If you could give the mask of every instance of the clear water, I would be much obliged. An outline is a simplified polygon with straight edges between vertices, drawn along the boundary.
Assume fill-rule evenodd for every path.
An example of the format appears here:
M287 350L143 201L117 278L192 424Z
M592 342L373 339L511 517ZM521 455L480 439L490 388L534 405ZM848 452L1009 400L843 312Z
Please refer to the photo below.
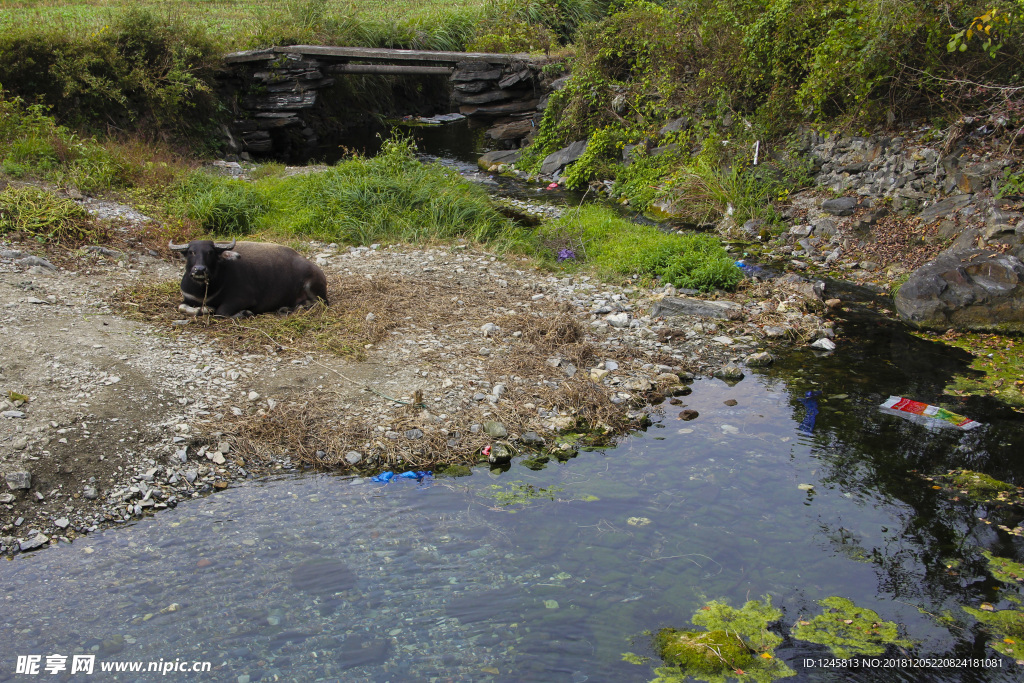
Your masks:
M949 500L913 474L966 465L1020 481L1022 426L1013 414L975 401L966 412L988 424L976 432L932 431L876 410L890 392L932 400L946 375L963 361L932 345L884 328L864 333L829 359L797 350L766 374L749 376L732 387L717 380L699 380L685 403L701 415L690 423L676 419L680 406L667 406L653 427L612 449L590 452L536 472L517 466L497 476L478 468L471 476L419 485L409 479L382 485L357 478L309 474L243 485L119 529L0 564L0 681L12 676L16 655L94 653L98 661L211 661L213 672L187 675L196 680L485 681L648 681L652 669L619 661L624 651L650 654L645 630L685 626L705 599L725 599L735 605L768 594L784 612L780 630L817 611L816 599L842 595L903 625L919 656L986 656L983 635L965 618L958 627L943 627L926 615L998 598L977 548L1020 559L1020 543L977 520L983 509ZM1006 658L1002 670L858 671L855 680L1019 680L1018 666ZM802 658L828 656L820 646L789 640L777 652L806 680L850 680L801 667ZM808 388L846 397L824 400L812 434L799 430L806 411L797 400ZM503 507L494 490L521 490L526 483L536 488L526 504ZM153 673L80 676L68 680L157 680ZM950 557L962 562L955 577L942 562ZM1017 523L1004 511L1000 523Z

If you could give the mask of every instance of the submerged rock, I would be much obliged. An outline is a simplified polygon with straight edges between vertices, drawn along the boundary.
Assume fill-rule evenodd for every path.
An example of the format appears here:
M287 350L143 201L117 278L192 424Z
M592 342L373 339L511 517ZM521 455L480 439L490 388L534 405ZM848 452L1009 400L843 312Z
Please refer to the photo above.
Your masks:
M1014 256L986 250L974 249L966 251L947 252L916 270L896 294L895 302L900 318L912 326L944 331L950 328L983 331L1024 332L1024 263Z

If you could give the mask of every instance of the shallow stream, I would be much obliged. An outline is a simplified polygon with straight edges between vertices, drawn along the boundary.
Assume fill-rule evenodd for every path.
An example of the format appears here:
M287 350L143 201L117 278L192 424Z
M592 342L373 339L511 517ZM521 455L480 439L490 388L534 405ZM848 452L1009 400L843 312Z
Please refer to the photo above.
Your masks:
M979 517L1013 527L1021 517L952 499L918 475L966 466L1012 482L1024 482L1024 428L1016 413L977 399L954 404L940 392L952 373L966 368L967 357L871 319L847 325L848 339L830 357L795 348L768 370L731 385L715 379L698 380L684 403L700 415L690 422L676 418L683 406L661 405L652 427L607 450L590 451L537 471L517 465L499 475L483 467L462 478L377 484L362 478L307 474L249 483L118 529L0 563L0 680L31 680L14 674L17 656L94 654L97 673L53 676L55 680L161 681L156 673L100 673L100 664L116 662L211 662L209 673L171 673L170 678L204 681L364 681L641 682L653 679L652 666L622 662L623 652L652 655L647 631L689 625L689 618L710 598L737 605L767 595L785 614L776 629L788 638L776 652L803 680L1016 681L1022 668L985 647L986 636L959 606L992 602L1000 609L1011 605L988 574L981 548L1021 561L1022 543ZM796 621L822 612L816 601L837 594L902 625L917 657L960 656L999 659L1000 668L823 670L805 665L805 659L830 658L828 648L787 637ZM986 424L975 431L934 430L880 411L877 407L891 394L943 404ZM820 411L812 426L800 397L821 390ZM933 618L949 610L951 623Z

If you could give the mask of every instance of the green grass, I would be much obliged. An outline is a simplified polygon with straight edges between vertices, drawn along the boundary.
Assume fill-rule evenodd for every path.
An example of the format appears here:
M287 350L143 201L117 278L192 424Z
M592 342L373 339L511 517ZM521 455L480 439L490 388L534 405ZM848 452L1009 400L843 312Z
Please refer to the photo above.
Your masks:
M137 201L147 202L165 198L169 189L186 171L188 164L165 145L133 138L99 140L95 137L82 135L58 124L45 106L27 104L19 98L11 97L0 88L0 173L17 179L44 180L65 188L73 188L86 193L111 193L131 196Z
M567 213L559 219L541 227L538 232L538 240L548 247L547 257L553 262L561 250L570 249L575 257L561 262L562 267L572 268L584 263L596 269L600 276L610 279L630 278L634 275L646 278L661 277L662 281L680 287L709 291L734 288L742 278L742 274L716 237L702 234L668 234L652 226L635 224L620 217L610 209L595 205L588 205Z
M259 231L282 236L354 244L410 242L425 243L463 238L499 249L528 250L532 238L494 208L485 190L440 165L419 163L410 140L396 138L386 142L380 154L374 158L356 157L342 161L326 171L284 178L272 177L249 182L216 176L198 170L179 185L173 210L208 233L239 236Z
M101 0L65 3L54 0L25 0L0 3L0 31L19 26L57 27L99 32L110 25L112 16L130 7L140 7L161 15L170 11L185 21L202 23L224 46L244 48L264 17L281 18L290 17L297 22L318 15L310 9L321 5L336 10L328 14L350 16L365 22L392 23L426 23L455 9L480 14L488 3L484 0L353 0L343 3L282 2L275 0L200 0L174 3L125 0Z

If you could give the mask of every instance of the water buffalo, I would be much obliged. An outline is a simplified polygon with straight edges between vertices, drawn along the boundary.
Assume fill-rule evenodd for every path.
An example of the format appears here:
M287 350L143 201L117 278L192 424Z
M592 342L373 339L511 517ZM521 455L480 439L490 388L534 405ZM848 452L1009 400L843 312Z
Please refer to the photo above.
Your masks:
M249 242L218 243L208 240L194 240L187 244L169 243L169 248L186 256L186 266L180 288L185 303L179 308L186 312L211 312L218 316L234 317L295 308L321 300L327 304L326 278L322 270L293 249L277 244Z

